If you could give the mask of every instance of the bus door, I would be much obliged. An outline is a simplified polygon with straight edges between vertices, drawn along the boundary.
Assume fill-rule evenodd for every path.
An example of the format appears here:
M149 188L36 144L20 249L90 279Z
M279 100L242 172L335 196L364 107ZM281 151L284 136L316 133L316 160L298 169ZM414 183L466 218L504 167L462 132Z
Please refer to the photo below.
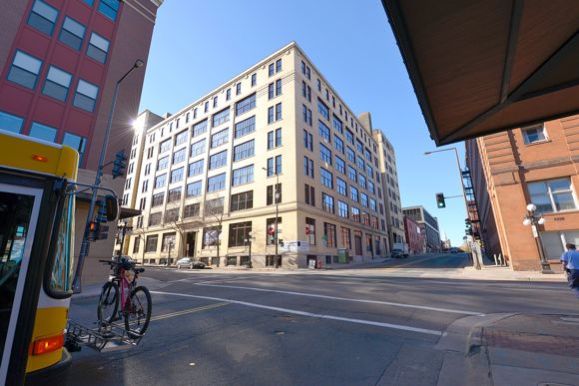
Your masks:
M6 384L7 375L18 366L23 366L15 358L11 358L12 348L26 343L18 333L17 329L19 314L29 314L30 302L23 301L23 297L35 232L38 220L42 193L41 189L0 183L0 352L1 356L0 373L0 385Z

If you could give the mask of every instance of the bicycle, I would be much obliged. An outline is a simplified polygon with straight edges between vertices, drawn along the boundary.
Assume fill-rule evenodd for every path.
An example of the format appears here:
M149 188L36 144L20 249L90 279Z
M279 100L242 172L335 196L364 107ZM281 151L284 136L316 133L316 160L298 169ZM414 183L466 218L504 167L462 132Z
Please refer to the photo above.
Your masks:
M139 274L144 272L144 268L136 268L135 263L125 258L121 258L120 261L99 260L102 262L108 264L114 272L109 276L109 280L104 284L100 295L97 312L99 327L108 327L114 322L124 318L125 329L129 337L133 339L141 338L147 329L151 318L152 304L150 292L145 286L137 286L137 279ZM119 311L119 299L121 308Z

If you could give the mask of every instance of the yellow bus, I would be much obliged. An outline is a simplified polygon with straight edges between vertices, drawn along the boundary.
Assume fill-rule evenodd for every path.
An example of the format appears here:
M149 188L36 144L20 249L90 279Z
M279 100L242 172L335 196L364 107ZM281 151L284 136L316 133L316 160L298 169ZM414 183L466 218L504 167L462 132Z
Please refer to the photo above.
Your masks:
M77 179L78 153L71 148L0 130L0 352L2 356L0 367L0 385L17 385L25 383L59 384L60 373L71 363L71 356L64 347L65 331L72 292L74 241L74 194L66 188Z

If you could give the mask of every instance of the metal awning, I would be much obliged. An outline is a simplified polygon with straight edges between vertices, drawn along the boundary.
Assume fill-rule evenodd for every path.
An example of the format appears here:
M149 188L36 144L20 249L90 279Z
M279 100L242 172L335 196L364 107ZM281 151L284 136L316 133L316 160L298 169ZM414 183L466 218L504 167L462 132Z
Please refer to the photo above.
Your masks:
M440 145L579 113L579 2L571 0L382 0L432 137Z

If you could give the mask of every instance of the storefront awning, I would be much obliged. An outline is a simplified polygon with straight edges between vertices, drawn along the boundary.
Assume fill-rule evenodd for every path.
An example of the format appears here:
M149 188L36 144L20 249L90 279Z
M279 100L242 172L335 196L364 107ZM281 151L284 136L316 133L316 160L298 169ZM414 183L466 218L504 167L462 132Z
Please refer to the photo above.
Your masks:
M579 113L579 3L575 1L559 0L546 1L540 0L382 0L417 96L432 138L440 145Z

